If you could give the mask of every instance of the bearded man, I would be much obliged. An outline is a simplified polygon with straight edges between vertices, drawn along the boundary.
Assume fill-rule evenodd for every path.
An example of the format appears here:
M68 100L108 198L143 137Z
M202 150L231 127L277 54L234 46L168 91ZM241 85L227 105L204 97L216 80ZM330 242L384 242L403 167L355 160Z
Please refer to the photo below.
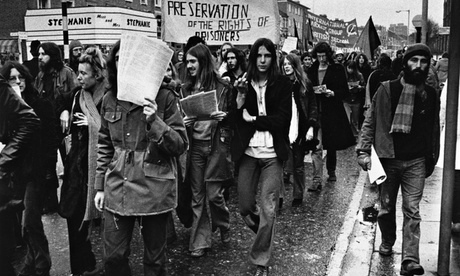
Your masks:
M65 148L61 142L69 125L70 111L71 107L64 104L67 98L71 98L70 92L76 87L76 76L70 67L64 65L61 52L58 46L52 42L46 42L39 45L38 50L40 71L35 80L35 88L39 91L40 97L51 102L57 119L56 124L57 132L57 137L54 137L57 144L60 145L59 150L63 161L66 155ZM47 169L47 189L45 203L42 213L49 213L57 211L58 203L57 194L58 182L55 165Z
M382 235L382 243L379 248L379 253L384 256L389 256L393 254L392 248L396 239L396 203L399 186L402 192L402 208L404 216L402 235L403 240L402 254L401 275L424 275L424 269L419 263L420 221L419 203L422 198L425 180L432 173L438 156L439 142L439 98L434 88L425 84L429 69L431 52L425 44L415 44L408 47L403 58L403 74L399 79L383 82L377 90L363 125L359 143L357 149L359 165L365 170L370 169L371 164L369 156L373 145L387 175L386 181L379 186L381 208L378 215L378 222Z

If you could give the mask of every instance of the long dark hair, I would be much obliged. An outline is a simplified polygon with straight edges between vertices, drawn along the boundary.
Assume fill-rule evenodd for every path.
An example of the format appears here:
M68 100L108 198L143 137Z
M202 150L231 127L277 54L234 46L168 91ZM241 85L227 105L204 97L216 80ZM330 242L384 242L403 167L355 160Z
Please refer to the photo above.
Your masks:
M245 55L242 51L236 48L231 48L227 50L224 57L224 61L227 61L227 57L229 53L234 53L237 60L237 64L241 69L244 73L247 69L247 67Z
M349 73L346 69L348 80L358 80L359 78L359 74L357 62L352 60L350 60L346 62L346 68L350 68L352 71L352 73Z
M115 96L117 95L117 74L116 59L116 55L120 49L120 40L118 40L114 45L111 50L107 60L107 68L108 80L110 87L110 89Z
M267 77L268 81L268 85L271 85L277 78L281 74L279 66L277 60L276 49L274 43L270 39L266 38L258 38L251 48L248 60L248 65L247 78L249 82L253 80L258 81L259 73L258 75L257 61L258 53L260 46L264 46L271 55L271 62L270 67L268 71Z
M41 43L37 49L38 49L42 48L45 53L45 54L50 56L49 66L59 71L63 68L64 64L62 59L62 55L61 50L60 50L58 45L52 42L43 42L45 43Z
M39 96L37 91L34 86L34 80L28 69L28 68L16 61L8 61L0 70L0 74L8 81L11 75L11 69L16 69L19 73L25 80L25 89L22 93L24 100L30 105Z
M214 89L215 84L219 81L219 78L216 70L215 65L211 52L207 46L202 44L197 44L188 50L186 55L190 55L196 58L199 64L199 68L197 72L196 77L191 76L187 69L186 80L187 85L185 89L190 90L194 87L198 81L202 88L206 90L210 90Z

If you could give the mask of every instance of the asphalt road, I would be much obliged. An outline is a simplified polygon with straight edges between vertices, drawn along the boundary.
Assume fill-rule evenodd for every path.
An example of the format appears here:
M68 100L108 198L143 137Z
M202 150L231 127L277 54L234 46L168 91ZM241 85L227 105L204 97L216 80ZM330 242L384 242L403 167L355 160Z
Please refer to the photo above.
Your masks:
M359 172L353 147L338 153L337 172L337 182L326 182L327 175L325 169L323 188L321 192L305 192L304 202L303 206L296 208L291 207L292 195L292 185L287 185L283 208L278 213L274 252L270 267L270 275L287 275L291 276L302 275L325 275L330 258L335 246L336 240L353 194ZM198 259L191 258L188 251L189 229L183 228L175 216L175 225L178 238L168 249L168 269L170 275L186 276L203 275L253 275L255 268L248 260L248 253L255 235L244 224L238 212L237 195L236 187L232 187L230 191L230 200L228 206L231 213L231 243L225 246L221 243L219 230L213 234L213 246L206 256ZM51 276L70 276L69 254L66 221L56 214L42 216L46 233L49 240L51 255L53 264L51 272ZM143 275L142 262L143 251L142 238L136 225L131 247L131 262L133 275ZM97 256L98 264L102 267L101 227L95 227L92 231L93 250ZM306 162L307 186L311 180L311 163ZM16 263L18 267L25 250L17 249Z

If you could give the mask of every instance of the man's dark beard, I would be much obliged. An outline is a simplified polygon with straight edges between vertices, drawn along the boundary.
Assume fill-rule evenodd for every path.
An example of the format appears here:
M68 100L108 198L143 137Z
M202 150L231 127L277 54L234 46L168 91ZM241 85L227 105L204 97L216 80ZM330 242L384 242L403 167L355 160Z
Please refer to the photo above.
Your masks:
M429 68L427 67L425 71L422 70L418 68L416 69L411 70L409 67L405 67L403 71L404 73L404 78L405 82L410 84L417 85L424 83L428 75L428 72Z
M41 71L45 72L49 72L51 69L52 68L51 63L50 61L49 61L45 63L39 62L39 66Z

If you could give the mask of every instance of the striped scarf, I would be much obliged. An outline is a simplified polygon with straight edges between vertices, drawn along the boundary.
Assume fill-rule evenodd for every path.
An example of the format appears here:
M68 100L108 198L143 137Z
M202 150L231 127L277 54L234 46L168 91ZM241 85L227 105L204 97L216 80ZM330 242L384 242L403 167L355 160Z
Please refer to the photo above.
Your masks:
M414 108L414 104L416 91L416 85L406 83L402 77L401 79L401 84L403 85L403 89L399 99L398 103L393 120L390 131L390 133L403 133L407 134L411 132L411 127Z

